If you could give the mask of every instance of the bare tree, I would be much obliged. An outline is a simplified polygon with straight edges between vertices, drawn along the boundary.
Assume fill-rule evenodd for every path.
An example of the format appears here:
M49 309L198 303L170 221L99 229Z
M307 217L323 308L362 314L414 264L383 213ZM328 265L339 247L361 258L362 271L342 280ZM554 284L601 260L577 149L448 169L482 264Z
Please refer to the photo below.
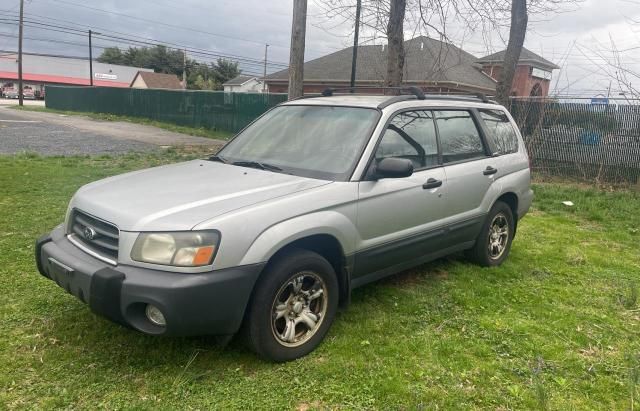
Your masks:
M406 0L391 0L389 18L387 28L388 49L387 56L387 67L386 84L389 86L401 86L404 69L404 60L405 56L404 45L404 24L406 5Z
M590 61L594 69L593 74L600 74L608 77L617 89L617 93L627 99L640 99L640 88L636 85L640 83L640 70L638 70L638 65L632 58L630 59L628 53L633 52L639 49L637 46L625 49L620 49L610 34L609 44L602 44L596 41L594 45L588 49L591 53L579 46L576 47L582 54L586 58ZM629 20L631 24L640 26L640 22Z
M509 36L504 69L497 88L498 99L507 105L515 72L528 27L529 17L534 15L543 17L556 13L572 10L571 6L585 0L362 0L361 26L367 32L362 35L361 44L387 37L389 49L387 67L386 83L390 85L400 84L404 67L404 51L402 46L398 46L398 40L402 44L405 25L409 26L413 32L419 32L448 43L461 43L465 41L451 39L448 34L447 25L454 21L465 28L466 35L480 32L484 38L487 51L489 51L492 39L497 35L502 39L501 32L509 28ZM355 0L316 0L316 4L329 20L339 20L340 23L355 21ZM434 65L435 71L448 69ZM397 20L402 14L404 21ZM435 56L434 60L439 60L441 56Z
M509 39L503 62L503 67L496 88L496 99L503 105L508 106L510 101L510 94L519 58L523 47L528 25L527 0L512 0L511 11L511 21Z

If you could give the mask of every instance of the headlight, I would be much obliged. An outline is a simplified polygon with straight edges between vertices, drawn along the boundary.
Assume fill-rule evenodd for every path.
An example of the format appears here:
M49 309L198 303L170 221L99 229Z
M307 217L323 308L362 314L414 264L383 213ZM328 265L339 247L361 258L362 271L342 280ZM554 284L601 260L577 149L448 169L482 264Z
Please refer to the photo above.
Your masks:
M218 232L214 231L200 231L196 232L147 233L141 233L135 241L131 254L131 258L136 261L155 264L188 267L204 266L212 263L214 257L220 241L220 236Z

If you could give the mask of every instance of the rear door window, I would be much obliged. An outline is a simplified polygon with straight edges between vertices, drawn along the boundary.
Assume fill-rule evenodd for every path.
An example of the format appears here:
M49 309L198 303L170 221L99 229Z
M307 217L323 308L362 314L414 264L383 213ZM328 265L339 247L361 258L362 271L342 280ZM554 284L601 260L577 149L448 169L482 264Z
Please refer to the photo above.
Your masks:
M487 137L493 144L493 145L499 154L506 154L518 152L518 140L516 132L507 115L502 110L491 110L481 109L479 111L487 132Z
M486 157L486 151L481 137L475 122L470 112L462 110L434 111L442 150L442 156L444 164Z

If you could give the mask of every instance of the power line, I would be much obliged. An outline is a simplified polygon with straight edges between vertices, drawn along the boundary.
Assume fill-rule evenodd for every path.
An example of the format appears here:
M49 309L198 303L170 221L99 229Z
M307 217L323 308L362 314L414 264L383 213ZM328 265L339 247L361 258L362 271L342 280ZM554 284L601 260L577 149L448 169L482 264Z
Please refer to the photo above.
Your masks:
M264 45L264 41L255 40L237 37L207 31L194 28L181 26L155 20L134 16L124 13L102 9L86 5L65 0L49 0L55 2L91 10L99 12L123 17L144 22L157 24L163 26L213 36L233 40L242 41L255 44ZM289 45L285 45L273 44L273 46L289 50ZM339 50L338 48L333 50Z
M159 24L167 27L180 29L213 36L223 38L248 42L256 44L264 44L263 42L224 35L218 33L214 33L192 28L184 27L172 24L144 18L129 15L129 14L106 10L77 3L64 0L49 0L56 2L83 8L103 13L114 15L145 22Z
M49 39L33 37L24 36L23 38L26 40L30 40L40 42L44 42L58 44L70 45L82 47L87 45L86 44L77 42L66 41L62 40ZM18 38L18 36L13 33L0 32L0 37L11 38ZM93 48L104 49L111 47L108 45L102 45L93 43Z
M105 34L103 32L102 36L107 37L130 41L135 43L153 46L158 45L163 45L182 50L186 49L193 54L196 53L235 60L264 64L264 60L250 57L230 54L204 49L197 48L181 44L174 43L130 34L113 31L96 26L92 26L68 22L75 25L123 35L129 37L122 37ZM35 19L29 19L27 22L40 26L65 30L64 32L67 34L86 36L86 30L65 26L43 22ZM288 67L287 63L273 61L269 61L270 65L275 66ZM63 20L48 18L50 20L67 21ZM134 39L136 38L144 39L143 41ZM14 20L4 19L8 21L16 21ZM28 15L35 15L32 12Z
M87 56L79 56L63 54L41 53L23 53L26 55L31 55L73 60L88 60ZM209 67L210 65L208 61L197 60L193 60L187 64L187 69L190 70L197 69L198 67L205 66ZM178 71L182 70L185 67L181 64L177 63L167 63L166 66L171 69ZM261 78L262 74L249 70L241 70L242 74L246 74L253 75ZM0 54L5 53L4 55L14 55L18 53L14 50L0 50ZM73 65L74 63L69 62L68 65ZM63 64L66 62L60 62Z
M51 20L71 24L80 27L84 27L88 29L96 29L102 32L106 32L129 37L130 38L136 38L157 43L174 46L180 49L188 48L191 50L196 50L206 52L211 52L211 50L203 49L181 44L160 40L150 38L122 32L116 31L102 27L83 24L61 19L36 14L31 12L27 15L43 18L47 20L47 22ZM226 53L221 53L233 57L253 59L245 56L236 56ZM270 61L270 63L283 65L287 67L287 63L282 62Z
M180 51L186 50L189 54L207 57L220 58L232 60L244 65L258 66L262 67L265 61L247 57L231 55L208 51L201 51L197 49L186 47L181 48L168 46L174 48ZM25 26L43 30L62 33L75 36L86 37L87 33L83 30L62 26L43 23L29 19L25 24ZM124 44L137 47L144 46L167 46L159 42L144 41L106 34L95 34L94 37L104 40L111 41L117 44ZM282 63L278 63L269 61L268 65L276 69L282 69L287 66ZM12 20L0 19L0 24L15 24ZM2 20L10 21L11 23L2 22Z

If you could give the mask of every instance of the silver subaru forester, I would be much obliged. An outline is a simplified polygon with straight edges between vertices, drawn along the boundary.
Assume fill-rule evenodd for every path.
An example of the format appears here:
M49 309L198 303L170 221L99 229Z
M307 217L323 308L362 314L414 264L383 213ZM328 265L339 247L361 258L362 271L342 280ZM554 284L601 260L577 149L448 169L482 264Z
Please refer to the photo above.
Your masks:
M304 356L319 345L333 322L338 306L347 306L352 289L409 268L455 252L465 251L470 259L483 266L499 266L508 255L518 222L529 209L533 196L527 152L517 127L506 109L482 97L456 96L427 96L414 90L415 95L385 96L359 95L331 95L293 100L273 108L244 129L216 155L203 159L133 172L94 182L79 189L69 204L65 222L36 242L36 260L39 272L90 306L93 311L119 323L151 335L216 335L227 338L243 330L250 345L259 355L274 361L285 361Z

